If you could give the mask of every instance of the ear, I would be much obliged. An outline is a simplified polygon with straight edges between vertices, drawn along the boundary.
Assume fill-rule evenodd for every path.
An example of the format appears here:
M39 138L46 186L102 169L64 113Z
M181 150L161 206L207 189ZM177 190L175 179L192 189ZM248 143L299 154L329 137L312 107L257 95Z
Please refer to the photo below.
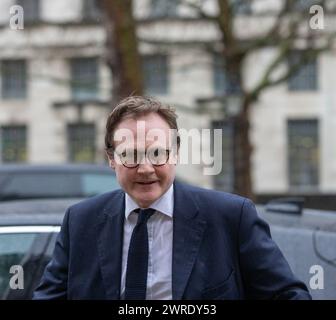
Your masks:
M114 158L112 157L106 152L107 160L108 158L109 167L111 167L114 171L115 169L116 164Z
M115 160L113 159L109 159L109 165L114 171L115 169Z

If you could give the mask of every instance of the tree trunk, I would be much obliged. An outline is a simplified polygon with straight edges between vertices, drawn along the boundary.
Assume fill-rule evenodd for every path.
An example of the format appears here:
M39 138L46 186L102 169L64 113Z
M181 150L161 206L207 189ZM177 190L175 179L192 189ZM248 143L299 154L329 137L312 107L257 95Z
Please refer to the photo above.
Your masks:
M136 25L133 17L132 0L103 0L102 4L106 17L105 21L107 33L107 61L112 73L112 101L115 103L121 99L130 95L143 95L143 85L141 60L138 49L138 41L136 35Z
M234 123L234 192L249 198L255 201L252 186L251 169L251 160L252 148L250 140L249 131L250 126L249 121L250 106L252 101L247 95L245 95L242 102L242 106L241 111L236 117Z
M233 117L233 123L234 127L233 134L233 155L234 165L233 163L234 171L234 192L242 196L244 196L254 200L254 196L251 175L251 161L252 147L250 141L249 131L250 125L249 121L250 117L250 107L253 101L249 94L244 91L242 77L244 55L238 53L232 54L235 48L231 48L231 50L227 49L224 55L225 63L225 70L227 78L227 82L229 95L237 96L241 96L241 106L238 114Z

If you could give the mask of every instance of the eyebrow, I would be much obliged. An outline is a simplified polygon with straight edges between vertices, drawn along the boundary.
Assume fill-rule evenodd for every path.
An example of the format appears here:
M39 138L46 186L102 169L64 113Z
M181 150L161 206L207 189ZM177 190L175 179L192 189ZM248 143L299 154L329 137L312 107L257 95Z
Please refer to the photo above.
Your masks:
M152 147L147 147L149 148L145 149L146 152L148 150L157 149L169 150L169 148L167 149L167 147L159 146L150 146ZM122 150L124 151L122 152L127 151L136 151L143 152L144 150L142 149L130 148L126 148Z

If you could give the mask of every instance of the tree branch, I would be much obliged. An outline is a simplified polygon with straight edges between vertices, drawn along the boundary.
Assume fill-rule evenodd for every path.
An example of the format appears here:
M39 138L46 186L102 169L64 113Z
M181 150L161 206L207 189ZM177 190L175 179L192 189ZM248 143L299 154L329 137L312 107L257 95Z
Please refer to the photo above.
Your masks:
M281 27L283 27L285 20L289 17L293 20L297 21L297 25L307 20L307 14L309 17L309 10L305 11L298 11L292 12L295 1L291 0L285 0L281 9L278 13L275 21L273 25L265 35L256 37L250 40L248 45L245 48L245 54L248 54L254 51L264 47L271 46L275 45L284 39L281 33ZM325 6L325 0L316 0L314 5L319 5L323 7Z
M288 68L286 72L282 75L277 78L278 79L272 80L271 77L272 73L275 69L281 62L285 61L285 57L288 56L289 51L286 50L290 49L291 51L291 47L285 46L288 47L281 51L277 57L270 65L264 75L264 76L257 86L250 92L247 94L254 100L256 100L262 91L266 89L277 85L285 81L295 74L302 66L316 58L320 53L326 51L330 49L336 37L336 34L333 34L328 37L327 43L324 47L316 48L311 47L304 50L303 49L300 58L300 62Z
M201 0L199 5L191 1L187 0L180 0L179 3L184 5L194 10L200 19L201 18L210 20L214 20L215 18L216 17L207 14L202 7L202 5L203 1Z

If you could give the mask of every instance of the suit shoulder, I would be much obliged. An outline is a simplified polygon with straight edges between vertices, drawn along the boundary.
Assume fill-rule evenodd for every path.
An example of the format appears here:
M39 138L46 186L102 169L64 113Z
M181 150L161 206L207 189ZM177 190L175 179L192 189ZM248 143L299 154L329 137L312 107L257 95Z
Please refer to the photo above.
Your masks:
M234 194L221 191L213 190L189 185L185 185L185 189L187 193L194 201L197 205L200 210L201 214L205 217L206 220L211 221L217 222L223 219L230 223L238 223L241 217L242 212L244 207L248 204L253 205L252 201L247 198Z
M122 197L124 193L121 189L118 189L111 192L109 192L102 194L86 199L74 204L68 208L72 217L80 215L82 216L86 213L88 214L94 212L99 212L103 210L108 204L114 201L117 201L118 198Z
M214 203L216 205L224 205L222 204L233 206L238 206L241 208L245 201L252 201L247 198L240 196L236 194L210 189L204 188L188 185L186 185L190 192L194 194L199 200L203 202L205 201Z

